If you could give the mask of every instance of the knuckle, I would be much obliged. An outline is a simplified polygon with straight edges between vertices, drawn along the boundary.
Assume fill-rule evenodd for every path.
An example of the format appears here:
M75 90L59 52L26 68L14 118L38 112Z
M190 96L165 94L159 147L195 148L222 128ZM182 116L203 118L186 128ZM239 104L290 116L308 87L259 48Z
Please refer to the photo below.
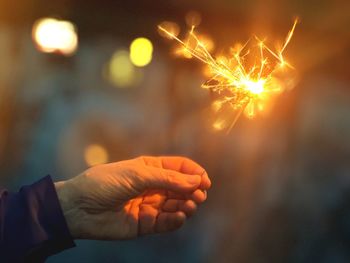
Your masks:
M138 157L137 156L136 160L140 160L144 162L146 165L147 163L147 162L153 158L154 157L152 157L148 155L142 155Z
M194 162L191 158L187 157L181 157L185 160L184 161L190 162Z

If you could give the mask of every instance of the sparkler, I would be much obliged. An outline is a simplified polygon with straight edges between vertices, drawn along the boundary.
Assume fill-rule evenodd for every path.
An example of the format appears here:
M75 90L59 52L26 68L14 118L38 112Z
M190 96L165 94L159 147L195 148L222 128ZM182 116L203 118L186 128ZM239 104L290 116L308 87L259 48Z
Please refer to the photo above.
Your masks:
M208 46L195 32L195 27L193 26L184 40L178 38L176 33L162 24L158 26L159 31L163 36L176 41L180 44L180 49L176 50L186 58L195 58L205 64L210 77L202 86L202 88L209 89L219 98L213 102L213 108L216 113L231 111L228 117L218 119L213 123L213 127L218 130L222 130L226 129L229 133L243 112L249 118L253 118L259 111L263 111L270 100L276 95L280 93L291 85L292 79L288 73L295 68L285 60L284 53L293 36L298 20L296 19L284 42L281 46L274 49L269 47L264 40L254 36L242 45L238 44L230 50L230 56L223 56L215 58L208 50Z

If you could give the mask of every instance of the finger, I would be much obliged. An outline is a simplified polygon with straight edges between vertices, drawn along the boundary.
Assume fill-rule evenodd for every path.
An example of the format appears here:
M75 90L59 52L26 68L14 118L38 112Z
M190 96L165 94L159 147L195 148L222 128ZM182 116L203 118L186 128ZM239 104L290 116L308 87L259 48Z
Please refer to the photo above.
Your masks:
M211 182L207 173L203 167L202 167L197 163L190 159L185 157L173 156L162 156L164 157L160 157L163 168L168 169L174 170L183 173L193 175L200 175L202 176L202 180L200 188L204 190L208 190L211 186Z
M208 190L211 186L211 180L210 180L208 175L206 171L204 170L203 174L202 175L202 180L199 188L203 190Z
M205 190L196 189L194 192L187 194L183 194L175 192L169 191L168 190L167 197L170 199L184 200L191 199L195 201L195 202L199 204L204 202L207 198L207 191Z
M171 199L186 200L188 195L181 193L170 191L168 191L167 196L170 200Z
M185 157L175 156L161 156L163 157L159 157L163 166L163 168L177 171L183 173L193 175L202 175L205 170L205 169L191 159Z
M185 201L186 200L169 199L165 201L162 207L162 211L167 212L175 212L179 210L180 205L184 203Z
M183 200L169 199L163 204L162 211L167 212L174 212L181 211L185 213L187 217L189 217L193 215L197 208L197 206L195 202L191 200Z
M143 235L150 234L154 233L155 226L158 213L158 209L154 208L153 206L149 205L142 204L141 206L140 204L139 215L139 222L138 231L139 235Z
M145 165L154 167L159 168L163 168L161 159L157 157L151 156L140 156L142 157L138 157L145 163Z
M194 201L199 204L203 203L206 199L207 198L207 194L206 191L203 191L198 189L196 190L191 194L190 194L189 198L193 200Z
M125 209L127 211L128 217L128 219L130 222L134 222L136 218L137 219L139 211L139 207L142 201L142 198L140 197L138 197L131 200L126 204Z
M197 175L191 175L185 174L171 170L155 168L153 167L147 167L149 172L146 176L145 180L146 186L150 189L155 189L168 190L181 193L187 193L193 191L198 188L201 182L201 176Z
M143 195L143 197L142 204L149 205L150 205L157 209L161 206L162 206L164 202L167 197L167 194L165 190L147 190Z
M190 200L186 200L183 204L180 205L179 210L185 213L186 215L186 217L190 217L194 214L197 209L197 205L194 201Z
M153 233L154 231L155 224L156 218L159 212L160 207L162 207L165 201L166 197L166 191L164 190L149 190L144 193L142 200L142 203L140 204L139 215L139 229L138 231L140 235L144 235Z
M161 212L158 216L156 220L155 231L159 233L164 232L173 231L177 229L183 225L186 219L186 215L183 212L179 211L175 213L173 213Z

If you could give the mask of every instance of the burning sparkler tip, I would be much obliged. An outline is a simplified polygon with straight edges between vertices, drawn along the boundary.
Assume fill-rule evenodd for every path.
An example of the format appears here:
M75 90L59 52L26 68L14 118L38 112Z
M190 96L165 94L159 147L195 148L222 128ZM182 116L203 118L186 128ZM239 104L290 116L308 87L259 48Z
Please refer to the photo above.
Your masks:
M261 39L255 35L251 38L243 45L237 45L231 49L232 57L215 57L210 54L208 48L194 31L196 26L191 27L187 39L182 40L160 25L159 24L158 29L181 44L181 52L184 57L191 58L195 58L204 63L207 67L211 78L202 85L203 88L209 89L218 95L219 99L212 104L214 111L219 113L227 106L232 109L234 113L232 123L224 119L220 119L214 122L213 127L216 131L226 129L228 133L235 124L240 116L243 112L250 119L256 115L257 111L261 111L265 108L263 104L268 102L275 92L284 90L283 86L288 84L279 80L275 73L281 68L292 69L295 68L284 59L284 52L292 37L299 18L295 18L294 23L285 40L284 44L276 50L272 49L265 44L266 39ZM257 52L251 51L247 44L255 38L256 42ZM253 66L246 61L253 60ZM256 53L259 56L255 57ZM287 71L283 69L283 72Z

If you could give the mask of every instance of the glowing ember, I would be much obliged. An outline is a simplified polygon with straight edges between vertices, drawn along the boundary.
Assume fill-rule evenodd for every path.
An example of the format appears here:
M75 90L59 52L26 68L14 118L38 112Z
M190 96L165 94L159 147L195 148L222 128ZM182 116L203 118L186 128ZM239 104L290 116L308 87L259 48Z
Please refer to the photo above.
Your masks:
M161 35L174 40L181 44L181 48L177 49L177 53L187 58L196 58L206 65L206 72L211 78L203 84L202 87L210 90L218 96L218 99L213 103L212 107L215 112L227 112L228 108L234 113L223 119L216 120L213 125L214 129L221 130L226 129L229 133L243 111L248 118L254 117L258 111L263 111L266 105L271 99L275 95L285 90L287 86L290 86L290 77L287 75L289 71L294 69L285 59L283 54L293 35L297 22L297 18L289 32L283 45L275 51L266 45L264 40L260 40L256 35L254 38L254 43L250 40L243 45L237 45L231 49L231 53L228 57L223 56L216 58L209 53L209 46L194 30L194 25L190 30L187 37L183 40L179 38L169 29L162 24L158 26L159 31ZM252 49L247 47L252 45Z
M247 80L243 82L246 90L247 89L250 92L254 94L259 94L263 92L264 91L264 87L265 81L266 80L260 79L257 81Z

